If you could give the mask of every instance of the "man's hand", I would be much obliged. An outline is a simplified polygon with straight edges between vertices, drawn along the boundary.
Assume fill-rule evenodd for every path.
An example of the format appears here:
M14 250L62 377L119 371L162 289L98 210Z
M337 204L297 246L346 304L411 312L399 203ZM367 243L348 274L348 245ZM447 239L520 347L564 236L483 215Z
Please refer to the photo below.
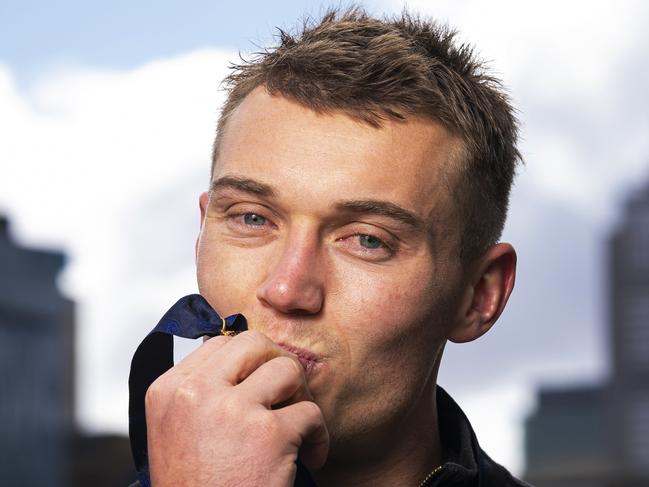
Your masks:
M321 411L313 401L307 387L303 368L295 356L285 351L261 333L248 331L233 337L215 337L202 344L199 348L156 380L149 388L145 398L150 475L153 487L180 486L292 486L296 470L295 461L298 455L308 468L320 468L325 462L329 444L328 434Z

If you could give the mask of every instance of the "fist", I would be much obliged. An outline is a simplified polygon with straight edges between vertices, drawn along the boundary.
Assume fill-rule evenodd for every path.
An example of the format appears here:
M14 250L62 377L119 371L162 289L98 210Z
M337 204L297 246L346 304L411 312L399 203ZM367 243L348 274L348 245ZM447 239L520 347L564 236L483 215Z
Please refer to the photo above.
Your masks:
M215 337L205 342L195 351L156 380L147 391L145 399L150 476L153 487L211 485L293 486L298 454L307 468L316 469L325 463L329 444L329 438L321 411L313 401L307 386L303 368L296 356L282 349L264 335L254 331L246 331L234 337Z

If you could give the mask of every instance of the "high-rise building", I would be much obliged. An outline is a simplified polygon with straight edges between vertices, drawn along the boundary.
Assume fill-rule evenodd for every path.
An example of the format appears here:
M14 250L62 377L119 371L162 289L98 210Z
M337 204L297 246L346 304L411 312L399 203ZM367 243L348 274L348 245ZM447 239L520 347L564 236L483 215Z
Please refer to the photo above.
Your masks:
M611 331L609 339L613 368L612 380L608 394L610 419L616 423L610 432L616 460L622 469L638 472L649 476L649 183L627 201L623 221L611 239L610 266L610 309Z
M67 442L73 429L74 405L73 389L74 335L73 303L58 292L55 280L64 263L63 253L23 248L13 243L9 236L7 220L0 215L0 484L8 486L68 486Z
M600 386L584 386L569 388L545 388L538 392L537 412L528 418L526 425L526 450L527 464L526 479L537 487L609 487L605 480L612 472L613 467L611 463L606 428L606 412L604 398L605 390Z
M632 487L649 486L649 182L628 199L621 222L611 237L609 251L609 338L612 371L608 383L588 387L584 386L560 389L545 388L539 393L537 410L528 418L526 425L526 453L527 467L526 478L537 487Z

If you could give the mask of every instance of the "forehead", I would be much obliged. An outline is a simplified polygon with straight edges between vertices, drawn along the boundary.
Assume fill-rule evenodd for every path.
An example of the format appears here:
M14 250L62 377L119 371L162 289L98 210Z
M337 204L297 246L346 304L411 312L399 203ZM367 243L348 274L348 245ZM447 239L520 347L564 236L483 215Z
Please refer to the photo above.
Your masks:
M448 216L451 206L449 177L452 173L461 142L441 125L429 120L413 117L405 121L386 120L381 127L377 128L354 119L342 112L318 113L288 98L268 94L264 88L256 88L228 117L220 144L213 179L226 175L249 177L271 184L287 195L302 196L308 195L310 200L325 201L345 194L360 198L387 200L427 218L433 214Z

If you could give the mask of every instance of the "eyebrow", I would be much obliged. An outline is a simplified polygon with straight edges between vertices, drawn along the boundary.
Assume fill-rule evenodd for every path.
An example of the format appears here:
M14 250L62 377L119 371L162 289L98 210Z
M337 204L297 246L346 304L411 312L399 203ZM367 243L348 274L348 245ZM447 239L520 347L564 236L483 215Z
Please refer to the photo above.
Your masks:
M354 200L337 202L335 206L337 210L342 211L361 214L371 214L388 217L410 226L415 230L421 232L425 231L428 227L426 221L414 213L403 208L393 203L385 201L368 199L369 200Z
M423 232L427 230L429 226L425 220L416 214L393 203L386 201L370 199L365 199L361 200L347 200L335 202L334 206L337 211L359 214L370 214L388 217L404 224L419 232ZM224 176L211 183L210 191L214 192L224 189L232 189L268 198L276 197L277 193L274 187L265 183L249 178L237 176Z
M273 187L267 184L248 178L236 176L224 176L211 183L210 190L212 193L222 189L232 189L249 193L254 194L258 196L270 198L275 197L277 193Z

